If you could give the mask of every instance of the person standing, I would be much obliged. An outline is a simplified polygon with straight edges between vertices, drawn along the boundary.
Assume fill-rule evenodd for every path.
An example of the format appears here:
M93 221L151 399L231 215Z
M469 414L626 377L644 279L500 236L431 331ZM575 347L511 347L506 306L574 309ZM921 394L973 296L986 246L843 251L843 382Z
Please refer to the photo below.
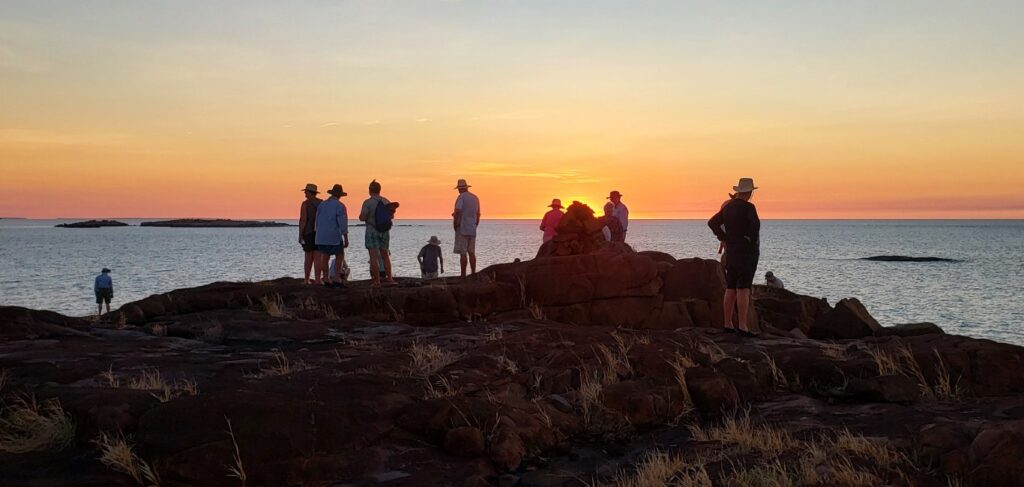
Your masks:
M318 255L315 239L315 235L317 208L323 200L317 197L318 193L318 189L316 184L308 183L303 191L305 195L305 199L300 206L299 224L299 242L305 255L304 266L304 284L311 284L311 272Z
M725 327L727 331L735 330L733 323L733 313L738 310L739 318L739 332L746 336L758 336L750 330L748 319L751 289L759 258L759 241L760 221L755 207L750 201L755 187L752 178L741 178L737 186L733 188L736 193L708 222L710 228L725 248L725 262L726 292L724 302Z
M785 285L781 279L774 275L773 271L768 271L765 276L766 280L766 286L773 288L780 289L785 289Z
M360 214L359 220L365 222L365 246L368 251L370 260L370 272L374 287L380 287L382 278L381 263L383 267L384 285L396 285L393 276L389 247L391 226L393 213L395 205L380 195L382 189L380 183L374 180L368 185L369 198L363 202Z
M613 242L625 242L625 230L619 217L614 214L614 207L613 203L609 202L604 207L604 215L598 219L604 224L602 231L606 240Z
M444 273L443 253L440 247L441 241L435 236L431 236L427 244L422 248L417 257L419 263L421 268L421 277L424 279L430 279L439 277L439 272Z
M540 226L540 230L543 231L543 242L547 242L554 238L557 234L557 227L563 216L564 216L563 207L559 199L553 199L551 204L548 206L551 208L543 217Z
M467 260L472 274L476 274L476 261L475 246L477 231L481 215L479 198L468 190L471 186L464 179L458 179L456 189L460 192L456 200L453 215L453 223L455 234L454 253L460 255L461 276L466 277Z
M621 233L617 234L613 229L611 238L613 242L625 242L626 234L628 230L629 216L629 211L627 206L621 202L622 194L616 190L610 192L608 199L610 200L611 208L609 213L606 204L606 210L612 217L616 218L621 226Z
M104 303L106 304L107 313L110 313L110 303L113 297L113 288L112 279L110 275L111 271L109 268L103 268L100 275L95 278L94 285L94 291L98 308L98 315L102 315Z
M344 249L349 246L347 208L339 199L347 195L340 184L334 184L332 188L328 193L331 197L320 203L316 211L315 228L315 242L320 255L315 264L316 283L329 287L345 287L343 280L337 272L337 266L330 266L330 257L335 256L336 262L344 262Z

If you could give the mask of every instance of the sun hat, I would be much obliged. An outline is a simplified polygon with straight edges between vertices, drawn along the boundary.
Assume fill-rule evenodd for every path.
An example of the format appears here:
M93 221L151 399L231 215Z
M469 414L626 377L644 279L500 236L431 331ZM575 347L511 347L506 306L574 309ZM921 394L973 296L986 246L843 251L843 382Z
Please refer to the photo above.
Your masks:
M606 199L610 199L614 197L619 197L623 196L619 191L615 190L613 191L611 191L609 195Z
M319 193L317 185L312 183L307 183L305 187L302 191L307 192L311 192L317 194Z
M759 188L755 186L752 178L740 178L738 185L733 187L733 190L739 193L747 193Z
M429 244L440 245L441 243L437 236L431 236L428 242Z
M772 278L774 277L774 273L772 271L768 271L766 274L767 279L768 278Z
M109 273L112 271L108 268L103 268L101 271L101 273Z
M347 193L344 193L342 185L338 184L334 184L331 190L328 191L329 194L336 197L347 196Z
M548 205L549 207L554 208L563 208L560 199L553 199L550 205Z
M456 187L454 189L468 188L472 186L468 185L466 180L464 179L458 179Z

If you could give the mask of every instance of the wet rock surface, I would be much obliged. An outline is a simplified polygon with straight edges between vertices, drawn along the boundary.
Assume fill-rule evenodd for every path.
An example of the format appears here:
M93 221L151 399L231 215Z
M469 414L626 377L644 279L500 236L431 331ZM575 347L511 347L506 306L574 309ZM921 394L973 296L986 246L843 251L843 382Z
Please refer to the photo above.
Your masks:
M819 299L759 287L753 295L762 338L746 338L721 330L724 283L717 262L618 250L552 257L491 267L470 279L404 280L398 288L374 289L360 282L345 290L310 287L291 279L252 283L220 283L158 295L127 305L95 322L42 311L0 306L0 365L5 419L20 397L57 401L75 425L67 445L20 453L0 451L3 485L137 485L131 477L101 463L97 437L122 434L166 486L243 484L229 469L241 463L248 485L587 485L623 482L649 462L652 452L686 459L675 471L678 478L704 468L712 485L734 485L739 475L776 462L794 477L820 480L792 485L848 485L846 465L869 476L860 485L946 486L952 477L970 485L1021 485L1020 454L1024 446L1024 380L1024 348L947 334L932 326L881 327L861 304L846 300L833 307ZM729 424L757 439L769 426L785 433L777 443L751 442L715 429ZM813 444L825 450L822 458L807 453ZM827 338L794 338L793 332Z

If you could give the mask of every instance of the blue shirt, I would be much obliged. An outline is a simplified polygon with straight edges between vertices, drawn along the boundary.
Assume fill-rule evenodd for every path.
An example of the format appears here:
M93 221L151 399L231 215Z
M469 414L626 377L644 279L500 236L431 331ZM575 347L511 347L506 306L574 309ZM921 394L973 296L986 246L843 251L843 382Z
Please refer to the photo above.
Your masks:
M342 243L342 236L348 234L348 221L347 210L344 204L337 199L332 197L322 202L317 208L316 212L315 233L316 231L315 245L338 245Z
M109 274L105 273L99 275L95 278L94 291L97 291L101 289L108 289L112 290L113 288L112 280Z

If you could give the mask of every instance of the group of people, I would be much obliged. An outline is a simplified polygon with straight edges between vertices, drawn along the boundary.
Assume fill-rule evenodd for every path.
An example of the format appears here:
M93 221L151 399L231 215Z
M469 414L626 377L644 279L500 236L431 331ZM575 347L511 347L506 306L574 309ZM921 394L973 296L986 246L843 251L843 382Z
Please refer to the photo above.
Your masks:
M599 221L604 224L602 231L606 240L617 242L625 242L629 221L629 209L621 200L623 195L616 190L609 193L608 200L603 209L603 216L599 217ZM542 217L540 229L543 233L543 243L552 240L557 234L557 227L565 213L560 199L553 199L549 207L553 208Z
M300 207L299 226L299 242L305 254L304 271L305 283L332 287L346 287L348 268L345 258L345 249L349 247L348 211L341 198L348 195L340 184L334 184L327 199L320 199L317 185L309 182L303 190L305 198ZM390 232L399 203L390 201L381 195L382 185L374 179L368 186L369 197L363 201L358 219L365 224L364 245L368 252L371 278L373 287L398 285L393 276L390 248ZM468 266L471 273L476 273L476 236L481 214L479 198L469 190L470 186L465 179L459 179L455 188L459 193L452 213L455 236L454 253L459 254L462 276L466 276ZM433 235L417 256L424 278L433 278L444 272L440 240Z

